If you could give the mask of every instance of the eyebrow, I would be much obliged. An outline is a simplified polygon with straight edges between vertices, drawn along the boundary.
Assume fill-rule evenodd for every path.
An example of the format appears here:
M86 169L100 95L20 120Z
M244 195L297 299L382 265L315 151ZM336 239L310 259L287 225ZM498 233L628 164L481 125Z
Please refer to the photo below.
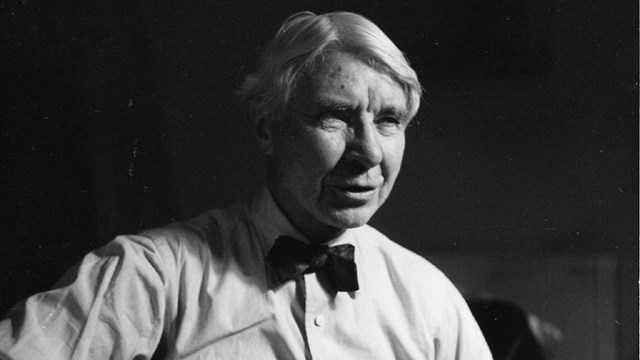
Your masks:
M354 110L353 107L345 103L328 100L323 100L318 103L317 107L320 112L341 112L345 111Z
M318 103L317 108L321 113L330 112L355 112L355 109L349 104L337 101L327 100L323 100ZM391 115L400 118L404 119L408 117L409 112L405 109L400 108L393 106L384 106L379 113L383 115Z
M409 118L408 117L409 112L405 109L400 109L396 107L392 106L388 107L383 107L383 108L380 112L380 114L387 115L392 115L395 117L403 119Z

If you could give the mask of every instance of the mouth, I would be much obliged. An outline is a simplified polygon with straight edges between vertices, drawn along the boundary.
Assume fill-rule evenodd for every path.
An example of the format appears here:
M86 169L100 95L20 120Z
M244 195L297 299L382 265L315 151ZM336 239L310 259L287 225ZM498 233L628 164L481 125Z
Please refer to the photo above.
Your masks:
M359 193L366 193L366 192L374 190L376 188L373 186L334 186L337 188L341 190L346 192Z
M373 186L363 185L334 185L329 187L334 190L334 194L338 196L341 199L349 202L358 203L365 203L371 200L374 196L378 187Z

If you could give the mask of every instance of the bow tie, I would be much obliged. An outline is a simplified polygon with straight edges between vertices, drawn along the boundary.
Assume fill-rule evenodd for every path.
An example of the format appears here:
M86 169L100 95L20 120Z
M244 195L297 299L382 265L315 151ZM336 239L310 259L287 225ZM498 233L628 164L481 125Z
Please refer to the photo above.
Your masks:
M276 240L274 245L267 255L267 260L273 271L273 278L276 284L280 284L290 280L296 279L305 274L316 272L323 275L332 286L338 291L345 291L349 292L358 290L357 271L354 261L354 246L349 244L334 246L307 244L297 239L286 236L280 236Z

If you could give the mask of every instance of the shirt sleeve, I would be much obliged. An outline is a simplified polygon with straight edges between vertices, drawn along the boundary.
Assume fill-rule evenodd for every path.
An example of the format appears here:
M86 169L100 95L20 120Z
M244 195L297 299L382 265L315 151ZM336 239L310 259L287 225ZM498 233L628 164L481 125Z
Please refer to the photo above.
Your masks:
M53 290L32 296L14 308L0 324L0 358L21 360L56 359L147 359L152 356L162 335L165 309L165 280L163 274L163 262L153 241L142 236L123 236L117 238L104 247L85 256L78 266L63 277Z

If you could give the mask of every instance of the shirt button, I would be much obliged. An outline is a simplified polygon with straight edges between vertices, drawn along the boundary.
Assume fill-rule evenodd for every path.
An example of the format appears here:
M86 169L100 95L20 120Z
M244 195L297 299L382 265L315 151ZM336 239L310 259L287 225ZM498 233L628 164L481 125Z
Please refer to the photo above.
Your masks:
M321 314L314 319L314 324L319 327L322 327L325 323L326 320L325 319Z

